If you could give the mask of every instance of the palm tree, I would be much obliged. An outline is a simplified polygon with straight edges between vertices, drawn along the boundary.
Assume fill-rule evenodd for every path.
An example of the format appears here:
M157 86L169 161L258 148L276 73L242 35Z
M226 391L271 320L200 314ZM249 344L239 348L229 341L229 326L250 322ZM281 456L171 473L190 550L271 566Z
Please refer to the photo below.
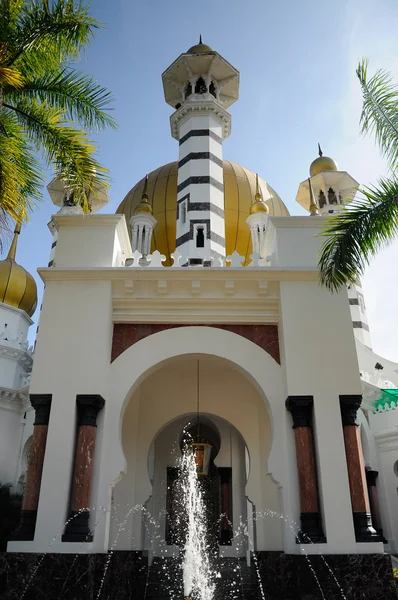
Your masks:
M80 203L84 211L88 212L87 191L94 192L95 182L108 183L107 171L95 159L96 145L88 138L87 132L96 131L107 126L115 127L115 122L106 111L111 100L110 93L88 76L71 68L70 64L74 62L91 39L99 23L89 16L89 3L81 0L0 0L0 222L3 232L0 236L1 241L9 216L19 221L27 218L27 213L40 197L40 191L44 178L44 168L50 166L72 193L76 203Z
M362 89L363 104L360 122L362 134L373 133L383 155L387 158L391 175L387 178L382 178L377 185L360 190L362 195L340 213L328 219L322 235L327 238L322 246L319 263L321 283L332 291L337 291L347 284L356 283L364 271L366 266L382 247L391 242L398 233L398 87L392 83L391 76L385 70L378 70L373 77L368 77L368 61L363 59L359 64L356 72Z

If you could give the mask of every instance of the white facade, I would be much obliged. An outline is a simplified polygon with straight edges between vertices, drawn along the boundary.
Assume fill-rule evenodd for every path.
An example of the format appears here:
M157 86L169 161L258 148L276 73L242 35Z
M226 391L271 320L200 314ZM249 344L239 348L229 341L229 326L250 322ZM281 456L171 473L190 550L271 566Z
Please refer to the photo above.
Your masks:
M247 529L239 545L236 532L230 546L220 547L220 554L246 556L250 550L332 554L378 553L398 550L398 530L395 517L398 506L398 411L392 401L376 407L384 390L398 389L398 366L374 355L367 340L353 334L352 293L331 294L320 286L317 265L324 216L264 216L264 238L249 267L242 267L242 258L233 253L224 263L221 249L202 247L197 256L189 245L178 248L185 253L170 267L162 267L159 252L142 261L140 252L133 253L124 215L94 214L88 215L58 214L52 217L54 237L50 266L37 271L46 284L29 393L52 396L34 539L9 542L9 552L41 552L100 553L112 550L140 550L154 556L176 554L179 549L165 540L166 470L177 465L182 428L195 416L197 362L201 365L200 411L203 419L219 433L220 445L215 467L232 469L232 516L235 532L241 521ZM34 413L28 410L27 379L33 358L25 343L30 320L24 312L0 304L0 325L12 331L12 340L0 334L0 456L1 480L18 488L21 473L25 473ZM359 416L366 467L379 472L378 489L383 532L388 544L356 541L340 404L340 396L364 396ZM78 542L61 540L69 516L77 431L77 395L101 395L106 404L98 414L89 511L93 540ZM326 543L296 544L301 512L295 433L285 402L288 397L313 397L313 434L321 520ZM179 127L172 118L173 136L179 139L194 129L216 131L219 137L226 137L227 117L221 126L213 115L182 118ZM222 178L222 170L213 173L214 161L199 157L181 166L179 182L204 173ZM197 135L180 145L180 161L193 152L216 153L212 136ZM214 185L218 198L210 194L210 185L194 185L190 202L223 204L223 193ZM208 259L207 250L213 250L222 257L205 268L186 265L190 258ZM211 102L221 102L223 88L228 107L238 86L225 82ZM186 223L177 223L177 239L196 212L187 206ZM268 344L260 339L266 325L278 333ZM131 326L131 340L117 334L119 325ZM219 216L210 227L225 229L224 217ZM185 91L173 79L169 94Z

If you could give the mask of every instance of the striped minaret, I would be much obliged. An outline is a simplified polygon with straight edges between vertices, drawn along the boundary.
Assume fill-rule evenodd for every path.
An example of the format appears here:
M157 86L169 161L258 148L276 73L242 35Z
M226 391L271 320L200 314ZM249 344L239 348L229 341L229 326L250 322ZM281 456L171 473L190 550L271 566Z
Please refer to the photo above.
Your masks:
M223 181L222 141L230 134L231 116L226 110L238 97L239 85L239 72L207 45L199 43L180 56L162 75L166 102L176 109L170 118L172 135L179 141L179 155L177 201L176 246L188 265L204 265L209 264L210 257L225 256L224 186Z

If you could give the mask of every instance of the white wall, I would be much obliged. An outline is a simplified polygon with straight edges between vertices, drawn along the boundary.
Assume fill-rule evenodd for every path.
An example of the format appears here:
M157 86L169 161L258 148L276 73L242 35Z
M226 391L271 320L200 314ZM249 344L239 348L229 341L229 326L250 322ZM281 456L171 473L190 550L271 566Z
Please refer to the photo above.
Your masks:
M339 395L361 394L360 378L349 306L346 293L332 295L315 282L280 282L282 322L281 330L287 381L288 395L314 395L314 420L321 505L324 521L325 533L328 543L321 546L323 552L345 553L358 552L378 552L383 551L382 544L356 544L355 539L339 400Z

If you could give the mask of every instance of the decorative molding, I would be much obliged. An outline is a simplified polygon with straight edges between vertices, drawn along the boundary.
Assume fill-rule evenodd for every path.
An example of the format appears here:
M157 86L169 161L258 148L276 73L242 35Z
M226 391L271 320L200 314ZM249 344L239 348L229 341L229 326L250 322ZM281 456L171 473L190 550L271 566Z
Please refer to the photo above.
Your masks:
M288 411L291 412L293 420L293 429L300 427L311 427L313 407L314 399L313 401L313 396L289 396L286 401L285 405Z
M51 406L52 398L52 394L30 394L30 401L35 411L35 416L34 425L48 425L49 421Z
M179 141L179 131L181 126L188 118L194 114L200 114L209 115L216 119L221 123L223 131L223 139L227 138L231 132L231 115L224 109L213 99L206 100L201 98L199 99L186 102L170 116L171 136ZM195 131L206 131L204 130L192 130ZM184 136L180 139L185 141Z
M377 447L380 452L387 452L394 451L398 450L398 429L395 431L387 431L377 434L374 436Z
M343 426L357 426L356 419L357 412L361 405L362 401L362 395L340 395L339 397Z
M78 408L79 416L79 426L89 425L96 427L96 421L99 411L104 407L105 401L101 395L95 394L81 394L76 396L76 400Z

